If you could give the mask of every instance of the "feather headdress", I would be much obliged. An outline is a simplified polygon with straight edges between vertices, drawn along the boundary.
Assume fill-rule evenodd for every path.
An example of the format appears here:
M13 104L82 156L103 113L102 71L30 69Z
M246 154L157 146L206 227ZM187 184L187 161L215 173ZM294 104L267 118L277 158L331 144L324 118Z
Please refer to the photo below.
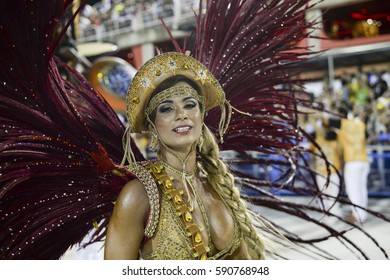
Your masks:
M110 107L81 75L55 58L53 53L65 31L55 34L56 28L72 1L54 0L3 0L0 5L3 12L0 21L0 259L56 259L61 257L69 247L80 242L93 227L97 229L90 242L104 238L107 219L113 208L113 204L123 185L135 177L118 166L123 155L121 139L124 132L124 126ZM273 193L273 189L282 189L315 198L322 194L314 183L314 176L299 144L304 134L297 122L298 107L305 103L297 94L304 94L301 82L293 76L297 63L307 58L310 50L300 48L297 43L311 35L309 29L313 25L305 21L305 11L309 8L307 0L228 1L207 1L206 13L198 15L192 55L210 70L219 82L232 106L251 115L232 113L231 124L224 136L225 141L220 144L222 150L235 151L236 158L225 158L234 168L246 164L256 164L260 167L273 165L281 170L278 180L260 179L236 169L237 180L243 187L242 195L254 204L296 217L324 228L327 233L313 239L301 237L273 221L269 221L291 240L302 245L302 253L313 252L314 257L332 258L331 254L316 247L315 243L333 236L365 258L364 250L344 236L345 231L338 231L312 217L308 212L323 213L323 208L285 201ZM206 122L218 135L217 110L210 110ZM176 44L176 52L184 52L188 47L181 48ZM68 74L65 79L58 71L59 67ZM142 155L135 149L135 157L141 161ZM262 157L252 157L253 152L262 153ZM278 155L276 159L266 155ZM387 221L385 217L371 212ZM363 231L360 227L349 224Z

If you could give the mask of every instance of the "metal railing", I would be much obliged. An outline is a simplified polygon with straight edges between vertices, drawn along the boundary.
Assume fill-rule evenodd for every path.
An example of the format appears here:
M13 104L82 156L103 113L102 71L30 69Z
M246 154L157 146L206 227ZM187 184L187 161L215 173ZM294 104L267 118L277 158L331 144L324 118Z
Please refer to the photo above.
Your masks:
M198 7L193 6L190 10L186 5L182 4L178 6L176 5L165 5L156 13L147 10L145 11L132 11L126 12L122 15L116 18L112 18L108 17L107 19L101 21L97 24L79 25L79 33L78 42L81 43L95 41L104 41L132 32L137 32L159 26L161 26L161 18L173 31L179 28L181 24L188 23L195 20L195 15L198 11Z

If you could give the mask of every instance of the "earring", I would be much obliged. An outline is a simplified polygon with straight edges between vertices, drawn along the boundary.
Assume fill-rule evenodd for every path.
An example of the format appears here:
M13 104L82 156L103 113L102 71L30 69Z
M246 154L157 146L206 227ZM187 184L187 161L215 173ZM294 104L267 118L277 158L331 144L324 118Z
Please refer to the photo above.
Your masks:
M152 133L151 142L150 140L149 147L151 151L155 151L157 146L159 143L158 138L156 134L157 133Z
M199 153L202 149L204 141L203 132L202 132L198 140L198 145L197 145Z

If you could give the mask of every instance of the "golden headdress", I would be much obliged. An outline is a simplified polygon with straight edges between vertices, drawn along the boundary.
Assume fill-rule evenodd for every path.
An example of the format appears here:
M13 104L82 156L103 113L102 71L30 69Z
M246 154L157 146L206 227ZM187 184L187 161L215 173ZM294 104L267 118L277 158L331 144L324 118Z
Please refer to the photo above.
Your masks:
M218 81L210 71L201 63L189 55L177 52L167 52L151 59L140 68L132 81L126 97L126 112L129 124L130 132L141 132L146 131L144 121L146 117L145 112L147 106L152 96L153 92L157 86L167 79L178 75L182 75L196 83L199 87L203 96L204 103L203 105L206 111L217 106L223 106L225 102L225 94L221 86Z

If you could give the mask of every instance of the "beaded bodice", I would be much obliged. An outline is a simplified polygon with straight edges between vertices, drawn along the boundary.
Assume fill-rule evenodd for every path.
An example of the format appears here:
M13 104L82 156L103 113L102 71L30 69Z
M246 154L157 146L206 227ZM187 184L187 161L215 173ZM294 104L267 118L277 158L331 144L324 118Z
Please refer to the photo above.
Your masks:
M180 224L180 222L173 208L170 204L169 200L164 194L161 203L160 219L154 236L157 245L154 251L148 254L142 255L141 258L147 260L188 260L195 259L192 253L192 247L184 229ZM224 249L213 256L209 256L208 259L223 259L235 251L239 247L240 241L240 233L239 228L236 223L234 237L230 244Z
M149 162L144 165L146 168L156 180L156 185L161 189L161 196L158 223L152 228L155 228L153 238L153 251L144 255L141 249L141 258L147 260L180 260L203 259L223 259L234 252L240 246L241 234L240 229L231 211L229 211L233 218L234 222L234 233L233 238L227 247L213 255L210 255L209 248L203 244L202 239L198 240L200 230L196 223L192 218L190 207L185 203L177 190L173 188L172 184L166 174L163 166L153 162ZM150 203L156 203L157 200L149 200ZM152 209L157 208L151 204ZM147 189L151 186L145 186Z

